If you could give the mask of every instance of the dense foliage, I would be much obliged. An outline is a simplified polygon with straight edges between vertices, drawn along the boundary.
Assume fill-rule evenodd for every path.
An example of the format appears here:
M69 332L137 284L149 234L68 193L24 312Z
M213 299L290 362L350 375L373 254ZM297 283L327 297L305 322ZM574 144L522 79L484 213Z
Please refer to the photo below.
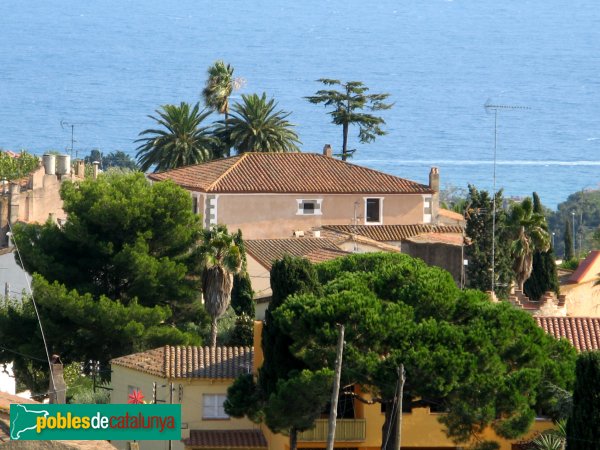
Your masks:
M467 282L468 287L485 291L490 291L492 287L492 254L494 254L494 272L495 278L494 287L495 293L502 297L507 295L513 279L510 254L510 240L504 235L506 220L506 213L502 207L503 199L501 190L495 196L496 208L496 215L495 226L496 232L494 253L492 248L493 203L489 194L485 191L480 191L475 187L469 184L469 192L466 204L466 227L465 231L467 238L472 242L466 248L466 254L469 262L467 268Z
M583 254L592 249L600 249L600 241L594 241L594 235L600 228L600 190L583 190L574 193L568 196L567 200L559 204L556 211L548 214L548 220L550 231L555 233L556 251L557 255L563 255L565 251L564 244L566 235L565 232L565 223L568 222L572 225L574 217L575 227L575 242L573 242L577 254Z
M133 170L138 170L138 167L135 161L128 155L122 151L117 151L109 153L105 155L99 150L95 149L90 152L90 154L83 159L86 164L91 164L97 160L100 164L100 169L105 170L112 168L117 168Z
M433 405L448 413L440 417L449 435L458 442L467 442L489 425L501 436L513 438L523 434L533 422L536 410L552 400L550 392L543 387L548 383L568 388L572 382L575 351L570 345L547 336L528 314L505 303L492 303L481 291L459 291L449 273L402 254L365 254L339 259L316 266L325 291L323 295L308 294L291 296L271 314L279 331L291 339L290 352L312 370L334 366L337 323L345 324L346 330L342 385L359 384L385 403L393 403L398 366L402 363L406 369L405 399L414 405ZM383 433L387 435L392 407L387 407Z
M233 287L231 295L231 305L237 315L245 314L250 317L255 317L255 311L254 294L252 287L250 277L247 271L242 270L234 275L233 282Z
M552 239L550 242L551 246L546 252L538 249L533 252L532 271L530 276L526 281L524 287L525 294L531 299L537 301L547 292L553 292L559 296L559 285ZM540 215L544 215L544 210L539 197L534 191L533 196L533 208L534 212ZM548 231L547 223L545 230Z
M33 292L40 308L51 351L60 354L65 362L93 359L105 362L110 358L168 343L173 345L199 343L201 329L206 323L206 316L199 302L200 284L191 252L202 230L197 216L193 214L190 195L171 182L149 184L142 173L116 174L103 174L96 180L86 180L79 183L64 182L60 191L69 220L61 227L49 222L45 224L21 224L15 227L15 241L19 248L25 270L40 274L34 278ZM0 310L7 326L0 325L1 332L11 337L0 337L0 342L10 342L10 349L44 359L37 321L27 303L21 308L5 305ZM24 359L22 366L16 363L16 372L33 388L45 377L38 374L30 361Z
M199 283L189 276L195 268L186 260L190 249L201 235L201 225L197 215L193 214L189 193L170 182L149 183L141 173L103 175L96 180L86 180L80 183L63 182L61 193L68 220L61 228L52 223L15 226L15 238L20 250L25 269L30 273L37 272L49 281L57 281L72 289L97 296L102 295L128 303L136 297L143 306L168 305L177 313L179 309L198 298Z
M24 151L17 155L16 157L7 152L2 151L0 154L0 181L5 180L10 181L19 179L28 175L37 168L40 164L39 158Z
M600 447L600 352L584 352L578 356L576 366L576 380L573 395L573 408L571 416L567 423L567 446L569 450L579 450L596 448Z
M513 204L506 222L506 235L509 237L511 246L511 258L513 262L513 270L518 288L523 291L525 282L531 275L533 268L533 257L536 252L546 252L550 249L551 241L545 218L541 212L536 212L531 198L527 197L520 203Z

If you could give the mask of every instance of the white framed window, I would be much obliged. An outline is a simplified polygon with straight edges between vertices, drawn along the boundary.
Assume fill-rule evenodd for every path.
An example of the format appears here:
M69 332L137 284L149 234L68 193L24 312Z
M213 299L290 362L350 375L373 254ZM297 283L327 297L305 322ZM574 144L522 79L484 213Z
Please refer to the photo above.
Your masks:
M203 394L203 413L202 415L203 419L229 419L229 416L225 413L224 408L224 403L227 397L227 394Z
M384 198L380 197L373 197L371 198L364 198L365 202L365 224L383 224L383 202Z
M297 204L298 206L297 211L297 215L322 215L322 199L297 199Z

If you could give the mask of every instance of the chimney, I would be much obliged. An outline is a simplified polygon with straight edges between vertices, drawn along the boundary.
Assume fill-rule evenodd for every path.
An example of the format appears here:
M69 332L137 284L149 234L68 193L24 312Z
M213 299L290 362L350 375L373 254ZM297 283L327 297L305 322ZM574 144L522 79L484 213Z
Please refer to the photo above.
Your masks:
M439 193L440 187L439 173L439 169L436 167L432 167L430 171L429 178L429 186L435 193Z
M439 173L439 169L436 167L432 167L430 171L429 178L429 186L433 193L431 198L430 209L429 213L431 218L431 223L438 223L439 203L440 184Z
M83 178L85 178L85 164L84 160L77 160L75 163L75 173L76 177Z
M93 179L97 179L99 170L99 161L93 161Z
M326 144L323 149L323 155L327 156L328 157L333 157L333 150L330 144Z
M63 373L63 365L59 356L55 354L51 358L51 373L49 391L49 403L60 404L66 404L66 385Z

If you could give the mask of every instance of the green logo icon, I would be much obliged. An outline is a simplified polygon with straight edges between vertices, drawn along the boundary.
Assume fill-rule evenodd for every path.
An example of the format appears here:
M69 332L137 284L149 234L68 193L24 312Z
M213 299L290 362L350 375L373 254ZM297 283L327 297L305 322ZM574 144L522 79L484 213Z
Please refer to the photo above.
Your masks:
M10 409L10 436L12 440L181 440L181 405L131 404L77 405L42 404L38 405L11 404Z

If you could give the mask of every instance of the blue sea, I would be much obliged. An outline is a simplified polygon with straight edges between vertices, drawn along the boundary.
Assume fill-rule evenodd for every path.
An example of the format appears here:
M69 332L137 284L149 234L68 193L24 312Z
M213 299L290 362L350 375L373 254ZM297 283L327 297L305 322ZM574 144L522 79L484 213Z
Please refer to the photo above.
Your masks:
M297 127L305 151L320 151L325 143L341 148L341 129L331 124L325 109L303 100L321 87L315 80L322 77L364 81L374 92L389 92L395 107L383 113L388 134L367 145L359 143L353 133L349 147L357 149L354 162L425 183L431 165L440 167L442 186L466 187L467 183L492 190L494 139L494 112L484 109L485 104L525 107L529 109L499 109L497 117L497 184L508 195L527 195L537 190L546 206L554 207L574 191L599 187L600 177L600 9L594 0L403 0L358 1L310 0L287 2L271 0L212 2L203 1L31 0L1 0L0 5L0 148L16 150L23 148L39 154L50 149L70 151L73 128L75 154L83 156L95 147L107 152L121 149L134 156L138 133L154 124L147 116L165 103L198 102L208 65L221 58L234 65L236 75L245 79L245 86L233 95L256 92L275 97Z

